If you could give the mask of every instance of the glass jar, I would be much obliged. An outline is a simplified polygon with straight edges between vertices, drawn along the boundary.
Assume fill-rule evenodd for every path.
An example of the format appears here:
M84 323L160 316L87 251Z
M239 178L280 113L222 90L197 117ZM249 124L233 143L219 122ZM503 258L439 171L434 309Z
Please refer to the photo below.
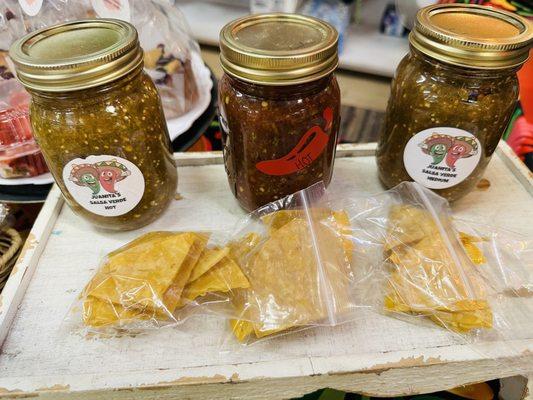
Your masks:
M337 34L332 26L313 18L286 14L248 16L229 24L221 31L221 60L225 73L219 83L219 111L221 123L225 166L231 190L243 208L249 211L307 187L319 181L329 184L332 175L338 131L340 122L340 91L333 72L337 65Z
M385 124L378 144L377 159L380 179L388 189L404 181L415 181L431 189L451 201L458 199L473 189L481 177L504 132L515 109L518 96L518 83L516 72L527 58L532 38L530 25L519 16L480 6L456 5L436 5L420 10L410 40L411 50L397 68L387 109Z
M170 148L170 142L159 96L153 83L143 70L143 59L136 32L130 24L120 21L99 19L67 23L32 33L14 44L11 51L20 79L32 96L30 115L34 135L40 146L49 167L69 206L78 214L99 227L116 230L136 229L151 222L163 212L175 195L177 180L176 168ZM36 74L35 65L40 68Z

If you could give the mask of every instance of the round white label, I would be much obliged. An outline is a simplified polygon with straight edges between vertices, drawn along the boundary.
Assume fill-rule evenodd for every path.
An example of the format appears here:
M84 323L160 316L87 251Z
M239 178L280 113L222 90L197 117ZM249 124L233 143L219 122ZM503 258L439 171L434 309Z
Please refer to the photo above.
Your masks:
M144 176L136 165L124 158L108 155L99 155L97 156L89 156L85 159L77 158L70 161L63 169L63 180L70 194L82 207L91 212L98 215L113 217L122 215L132 210L140 201L144 193L145 185Z
M454 186L466 179L473 171L479 163L482 149L478 139L468 131L450 127L436 127L420 131L410 139L404 149L403 160L406 170L413 180L430 189L442 189Z
M130 5L128 0L91 0L92 6L97 15L101 18L112 18L117 19L124 20L129 22L131 18L130 11Z
M43 0L19 0L19 3L22 9L26 14L30 16L34 16L38 14L42 6Z

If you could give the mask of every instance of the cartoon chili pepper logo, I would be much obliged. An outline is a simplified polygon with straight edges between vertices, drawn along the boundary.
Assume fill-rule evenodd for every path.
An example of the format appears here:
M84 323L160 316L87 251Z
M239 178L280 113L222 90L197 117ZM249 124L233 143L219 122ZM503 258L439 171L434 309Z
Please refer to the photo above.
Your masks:
M123 165L114 159L109 161L102 161L95 164L98 169L99 173L99 179L100 183L105 190L110 193L116 193L115 183L124 179L130 175L130 171Z
M441 163L444 159L446 165L450 168L455 168L456 161L462 158L467 158L476 155L478 151L478 144L475 139L465 136L458 136L456 137L448 135L435 133L428 137L422 142L419 145L423 152L433 157L432 165L436 165Z
M324 129L317 125L313 126L304 134L296 145L289 153L282 157L274 160L261 161L256 164L256 168L265 174L279 176L291 174L304 169L316 160L322 153L326 147L330 139L329 132L331 128L333 120L333 111L331 107L326 107L323 113L323 117L325 121Z
M69 179L69 180L73 182L79 186L85 186L91 189L94 195L100 193L99 173L96 167L92 164L73 164Z
M87 163L79 164L73 164L70 174L69 180L80 186L85 186L91 189L94 194L98 194L102 188L109 193L116 193L115 183L127 178L131 173L126 166L114 159L107 161L103 161L92 164Z
M422 149L423 152L432 156L433 160L432 164L436 165L443 161L449 149L453 143L453 139L451 136L440 134L433 134L427 138L419 145Z
M454 143L447 153L445 161L449 168L454 168L456 161L462 158L467 158L477 154L477 143L471 138L463 136L458 137L454 138Z

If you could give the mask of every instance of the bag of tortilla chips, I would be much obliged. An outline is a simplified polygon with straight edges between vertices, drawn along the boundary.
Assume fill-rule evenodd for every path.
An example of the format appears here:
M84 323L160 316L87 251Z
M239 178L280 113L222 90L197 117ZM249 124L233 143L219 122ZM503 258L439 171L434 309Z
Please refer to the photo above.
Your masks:
M333 326L351 319L355 309L352 264L353 245L350 236L350 221L345 211L332 209L327 198L324 186L320 183L285 198L262 207L250 215L228 246L233 257L241 267L249 282L249 287L230 291L229 293L236 315L231 321L232 332L239 341L246 344L274 334L285 334L290 331L319 325Z

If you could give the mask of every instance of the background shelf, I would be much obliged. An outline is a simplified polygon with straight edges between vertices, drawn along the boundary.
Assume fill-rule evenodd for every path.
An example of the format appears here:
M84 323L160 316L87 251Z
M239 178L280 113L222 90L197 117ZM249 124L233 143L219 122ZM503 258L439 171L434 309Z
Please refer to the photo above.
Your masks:
M408 43L406 38L397 38L384 35L379 32L379 25L380 19L387 2L386 0L373 0L364 3L359 24L350 26L344 42L344 48L340 56L340 68L348 70L379 75L387 77L392 77L397 66L403 57L408 51ZM177 4L184 14L191 28L193 36L202 44L218 46L219 33L223 26L230 21L248 14L249 10L245 7L198 1L182 1Z

